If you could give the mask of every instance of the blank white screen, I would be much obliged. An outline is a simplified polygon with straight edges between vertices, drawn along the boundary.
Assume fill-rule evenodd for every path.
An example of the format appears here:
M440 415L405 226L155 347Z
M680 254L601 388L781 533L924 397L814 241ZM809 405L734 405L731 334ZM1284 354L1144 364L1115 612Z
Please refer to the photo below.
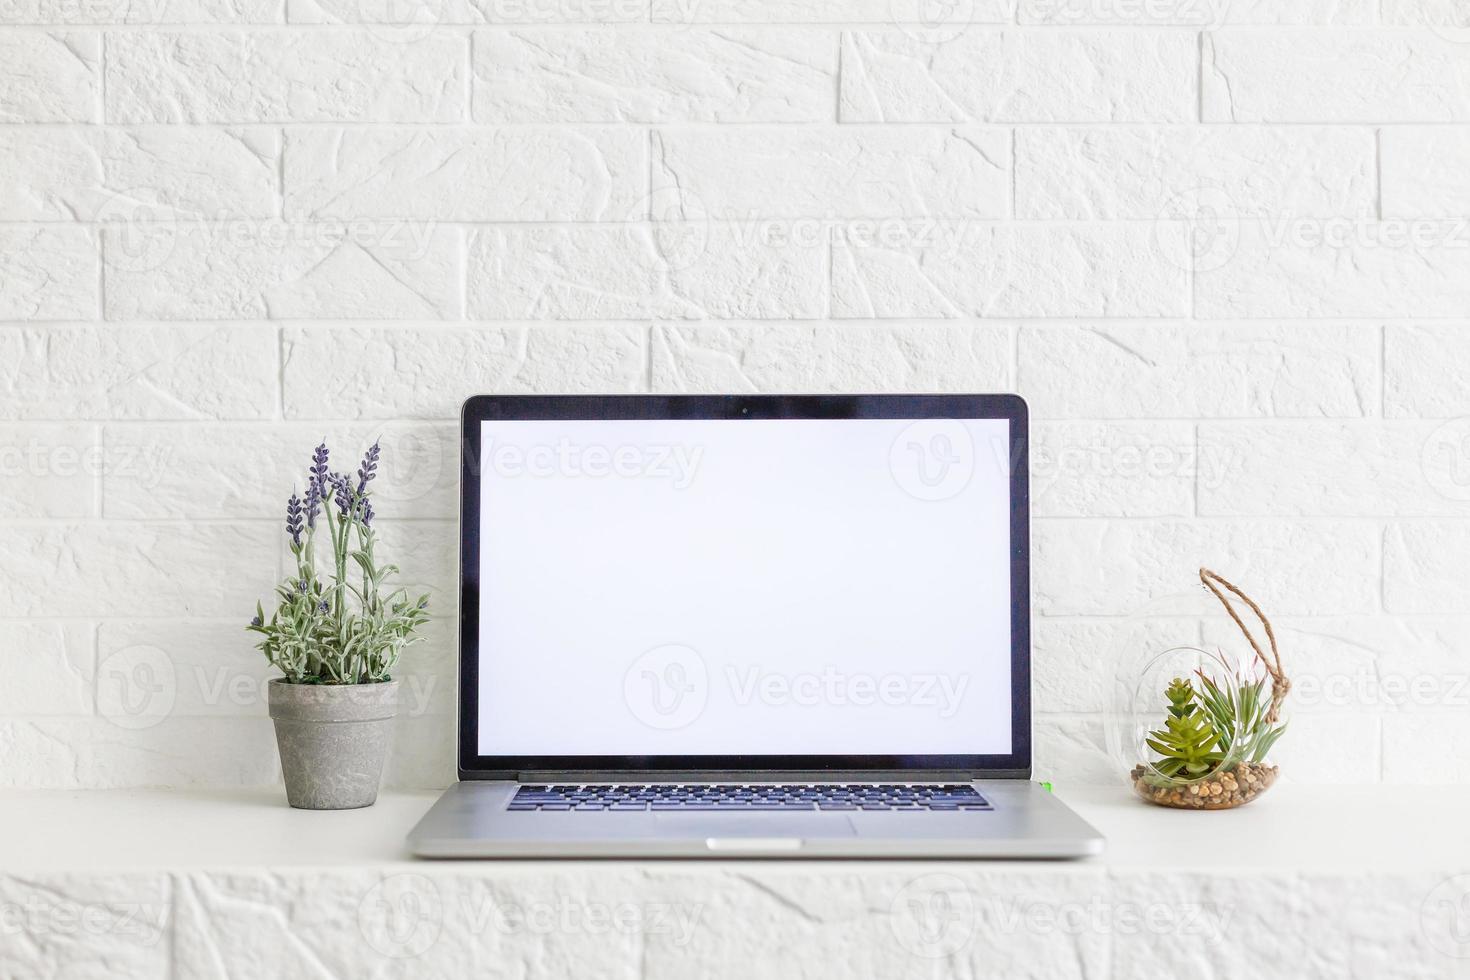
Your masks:
M1008 423L1003 420L686 420L682 421L488 421L482 424L479 646L479 750L484 755L730 755L1005 754L1011 750Z

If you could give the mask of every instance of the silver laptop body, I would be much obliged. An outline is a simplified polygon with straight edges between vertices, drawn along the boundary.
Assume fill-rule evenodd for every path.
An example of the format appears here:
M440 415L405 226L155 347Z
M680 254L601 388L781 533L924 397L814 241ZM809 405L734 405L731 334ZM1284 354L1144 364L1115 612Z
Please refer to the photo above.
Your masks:
M923 857L1068 858L1100 853L1102 836L1031 778L1028 445L1026 404L1009 395L636 396L479 396L465 402L463 424L458 782L442 796L408 836L412 853L426 858L638 857Z

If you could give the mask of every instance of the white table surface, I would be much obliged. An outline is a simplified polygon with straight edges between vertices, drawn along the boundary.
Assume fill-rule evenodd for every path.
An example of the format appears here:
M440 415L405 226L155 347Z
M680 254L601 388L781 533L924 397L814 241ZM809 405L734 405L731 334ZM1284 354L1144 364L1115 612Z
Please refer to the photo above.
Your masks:
M246 792L184 791L0 792L0 979L19 980L306 978L310 980L611 977L672 980L820 977L1148 980L1186 976L1220 980L1465 980L1470 977L1470 791L1457 788L1327 788L1282 784L1241 810L1203 813L1152 808L1118 789L1059 790L1109 841L1105 855L1081 861L414 861L403 850L404 836L437 794L387 794L369 810L320 813L290 810L279 789Z
M19 871L238 868L404 864L430 868L459 862L415 862L403 848L405 834L437 798L437 793L388 793L373 807L353 811L315 812L289 809L280 790L0 791L0 869ZM1470 870L1470 787L1331 787L1282 784L1248 806L1232 811L1199 812L1164 809L1134 800L1123 787L1057 790L1061 798L1102 831L1108 842L1103 856L1074 863L1143 870L1275 870L1392 872ZM1013 864L1033 871L1050 863L984 862L991 867ZM1200 847L1202 836L1214 846Z

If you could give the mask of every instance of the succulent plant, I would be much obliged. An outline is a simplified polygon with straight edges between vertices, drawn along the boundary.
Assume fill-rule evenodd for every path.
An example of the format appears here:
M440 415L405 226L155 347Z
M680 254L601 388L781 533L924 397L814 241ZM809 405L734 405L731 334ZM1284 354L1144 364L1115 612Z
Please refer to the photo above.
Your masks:
M1164 727L1149 733L1145 743L1161 756L1153 765L1160 774L1170 777L1195 778L1205 776L1218 767L1225 757L1222 735L1198 701L1195 690L1188 680L1176 677L1172 680L1165 693L1169 705Z
M1213 679L1197 671L1201 686L1198 698L1221 737L1221 744L1227 749L1220 768L1229 769L1242 762L1258 763L1262 761L1285 730L1286 724L1277 725L1268 720L1272 698L1264 695L1264 679L1242 681L1237 685L1222 687Z
M1268 721L1270 698L1264 695L1264 679L1245 680L1224 686L1198 670L1199 690L1189 680L1175 677L1166 689L1167 711L1164 728L1150 732L1145 743L1159 755L1152 768L1166 778L1191 780L1234 769L1239 763L1260 763L1287 728Z

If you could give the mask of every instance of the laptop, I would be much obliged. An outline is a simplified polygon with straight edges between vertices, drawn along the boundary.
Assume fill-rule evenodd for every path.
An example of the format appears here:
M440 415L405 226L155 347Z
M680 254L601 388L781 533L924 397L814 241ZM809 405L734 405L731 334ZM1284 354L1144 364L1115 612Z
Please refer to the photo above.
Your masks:
M1031 778L1027 410L1014 395L631 396L473 396L463 409L458 779L408 836L412 853L430 858L715 857L1069 858L1099 853L1102 836Z

